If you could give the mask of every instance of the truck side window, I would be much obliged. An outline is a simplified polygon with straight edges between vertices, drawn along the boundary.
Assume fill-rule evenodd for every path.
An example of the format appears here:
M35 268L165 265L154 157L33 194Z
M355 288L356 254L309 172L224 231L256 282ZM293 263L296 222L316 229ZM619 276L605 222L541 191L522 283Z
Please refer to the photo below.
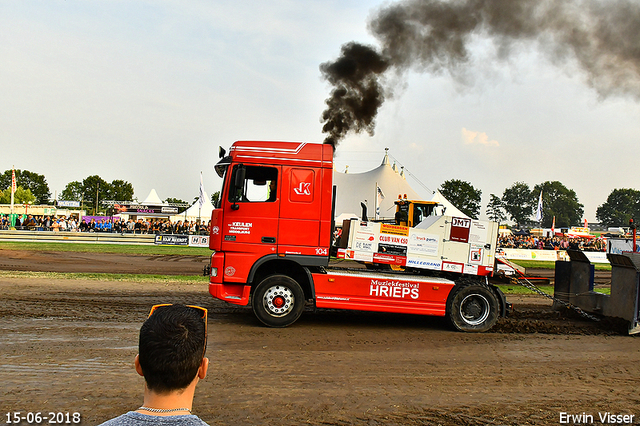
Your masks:
M252 166L244 166L245 170L245 179L242 187L235 187L235 191L229 191L229 202L241 203L244 202L274 202L277 198L277 182L278 172L277 168L272 167ZM239 165L234 165L230 182L234 183L237 170Z

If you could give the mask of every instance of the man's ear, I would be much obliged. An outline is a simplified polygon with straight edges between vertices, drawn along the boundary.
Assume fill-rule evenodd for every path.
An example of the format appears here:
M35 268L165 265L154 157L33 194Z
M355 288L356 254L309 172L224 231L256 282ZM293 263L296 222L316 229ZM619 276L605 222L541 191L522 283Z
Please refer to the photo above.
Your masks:
M199 379L203 379L206 377L208 369L209 363L209 359L206 357L204 357L198 370L198 375Z
M144 377L143 371L140 364L139 359L139 355L140 354L136 355L134 362L135 369L136 371L139 375Z

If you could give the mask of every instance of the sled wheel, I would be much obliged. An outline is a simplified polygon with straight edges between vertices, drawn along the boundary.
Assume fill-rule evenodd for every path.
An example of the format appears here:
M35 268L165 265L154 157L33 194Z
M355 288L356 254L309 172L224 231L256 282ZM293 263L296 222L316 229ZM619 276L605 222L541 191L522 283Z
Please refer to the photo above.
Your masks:
M259 320L266 325L272 327L285 327L294 323L300 316L304 308L304 292L298 283L293 279L285 275L272 275L267 277L259 283L254 292L252 298L252 306L254 313Z
M470 284L453 290L454 293L450 296L447 308L449 322L457 331L474 332L483 332L488 330L494 326L497 321L499 313L499 303L495 295L491 289L484 285Z

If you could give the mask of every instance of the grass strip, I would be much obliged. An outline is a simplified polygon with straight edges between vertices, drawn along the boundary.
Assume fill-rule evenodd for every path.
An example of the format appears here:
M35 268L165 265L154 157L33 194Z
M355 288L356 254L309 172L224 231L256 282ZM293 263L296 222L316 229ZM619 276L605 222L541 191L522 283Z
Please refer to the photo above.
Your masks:
M517 295L532 294L538 294L526 287L518 285L506 284L498 284L497 287L505 294ZM554 286L548 285L542 285L536 287L548 294L553 296L554 292ZM610 294L610 287L604 287L602 288L598 287L593 290L596 292L604 294Z
M47 272L15 271L0 271L0 278L29 278L52 279L84 280L107 281L132 282L144 283L146 282L163 283L180 283L207 284L210 277L204 276L163 275L145 274L120 274L98 273L69 273Z
M555 269L555 261L544 261L522 260L511 260L512 262L517 264L525 268L542 269ZM595 263L595 270L599 270L610 271L612 266L609 264Z
M209 248L203 247L173 246L139 245L117 244L83 243L45 242L1 242L0 249L43 251L73 252L94 253L113 253L128 254L151 255L157 254L160 255L166 254L173 255L196 255L209 256L213 253Z

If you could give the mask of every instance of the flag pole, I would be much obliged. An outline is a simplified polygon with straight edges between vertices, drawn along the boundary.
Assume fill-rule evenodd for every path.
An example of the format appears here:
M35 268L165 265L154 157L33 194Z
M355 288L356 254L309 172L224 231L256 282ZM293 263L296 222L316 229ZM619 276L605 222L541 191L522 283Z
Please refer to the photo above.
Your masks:
M11 186L10 205L10 212L13 217L14 211L14 194L16 191L15 167L13 165L12 170L12 182Z

